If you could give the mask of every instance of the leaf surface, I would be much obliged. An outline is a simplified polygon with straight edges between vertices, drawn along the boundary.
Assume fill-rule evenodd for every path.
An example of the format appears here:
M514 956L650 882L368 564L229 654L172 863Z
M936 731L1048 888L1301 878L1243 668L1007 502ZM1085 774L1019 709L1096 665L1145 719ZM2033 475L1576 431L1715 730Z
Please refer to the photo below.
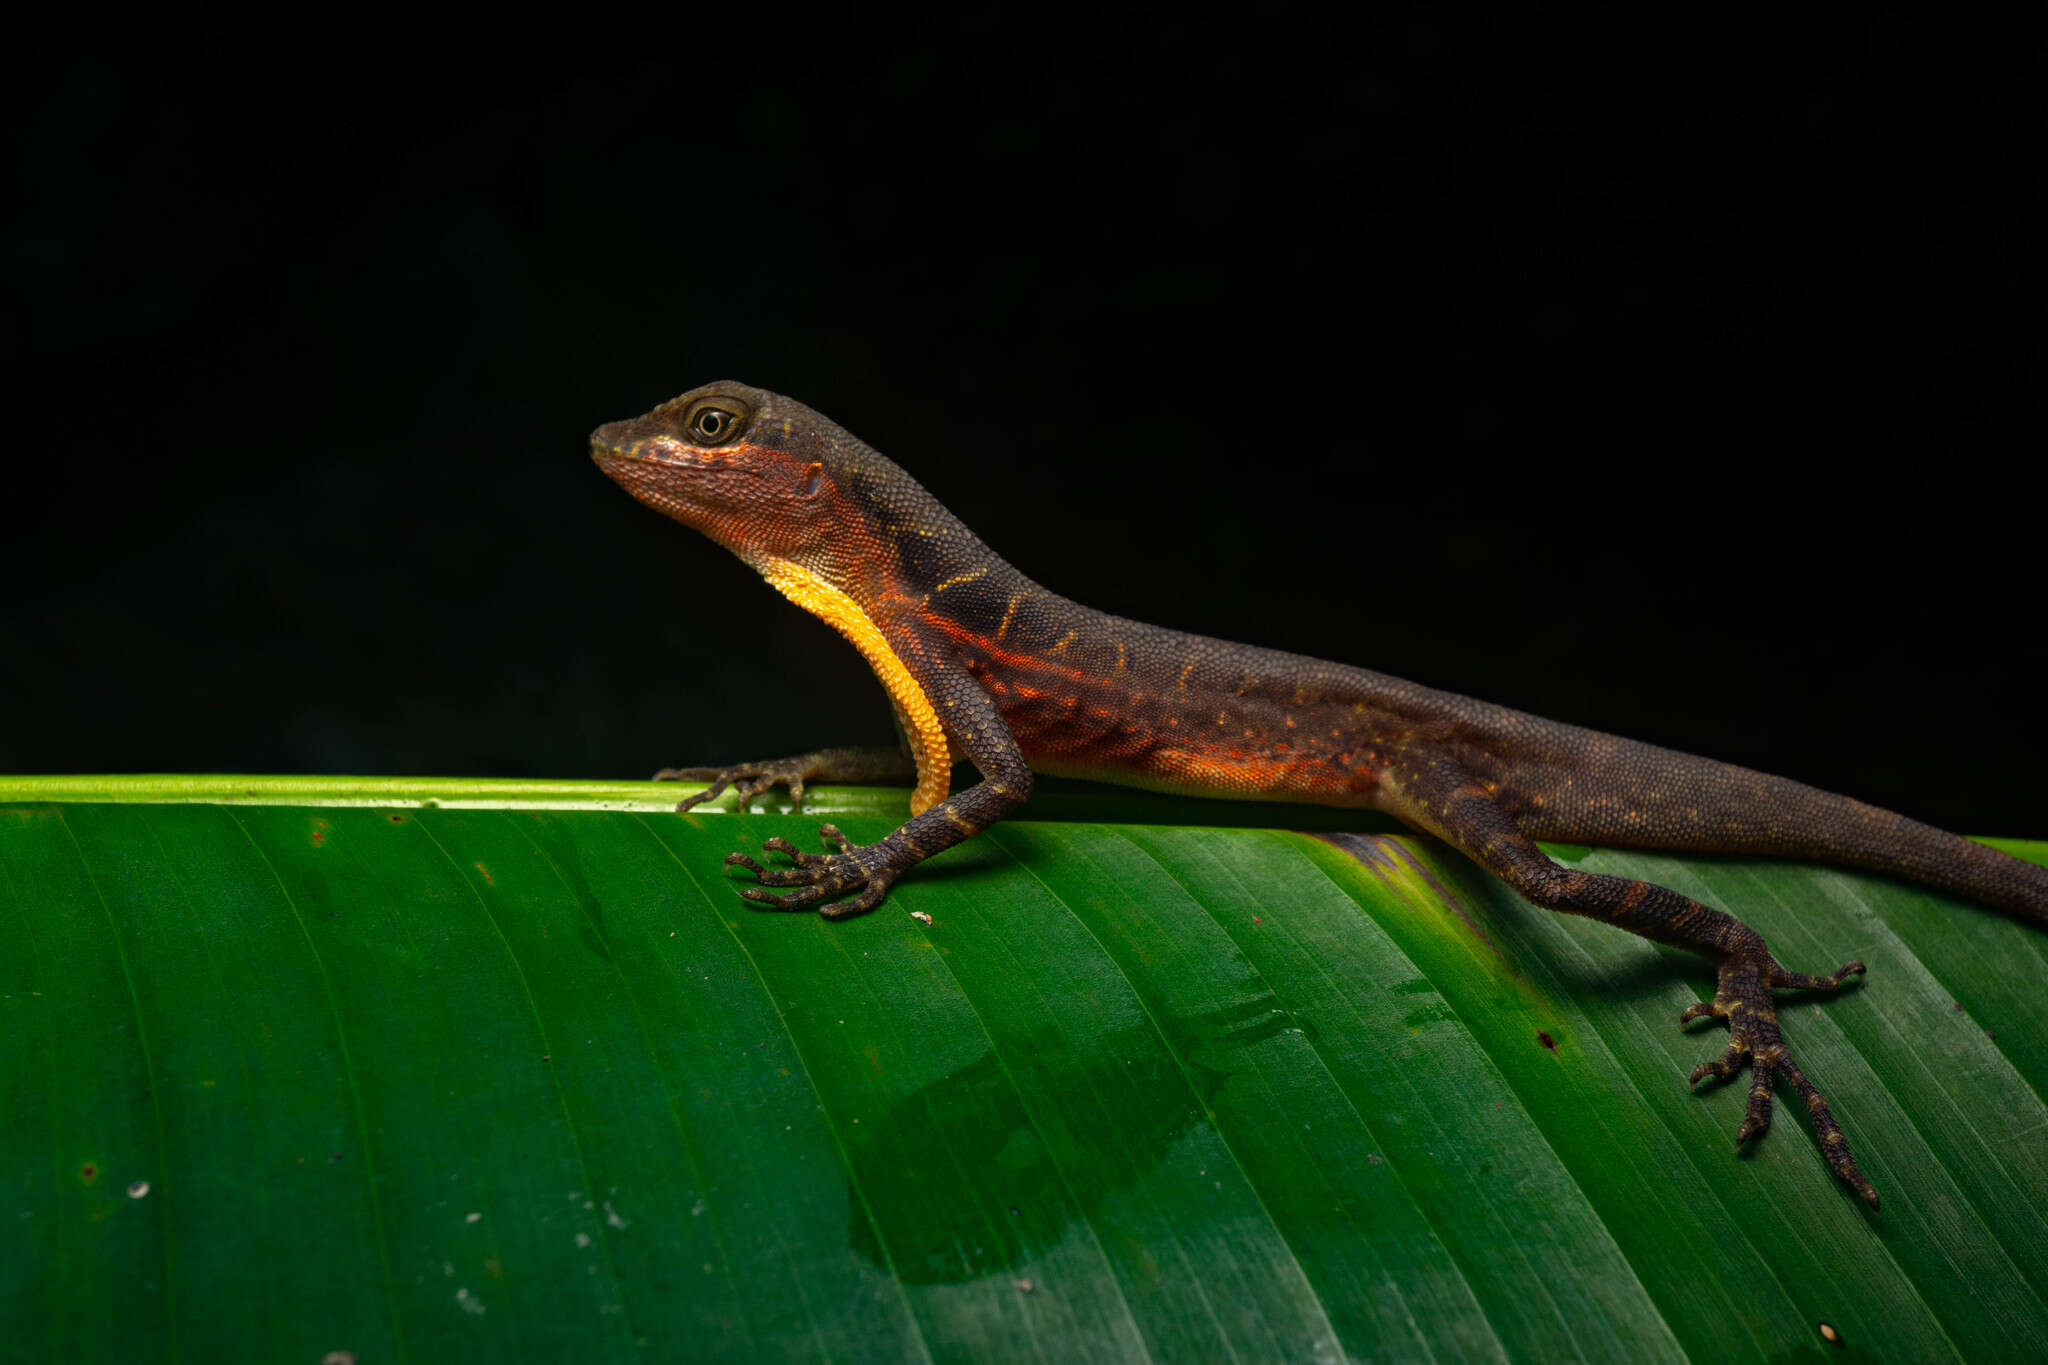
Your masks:
M1883 878L1776 863L1555 849L1588 869L1648 877L1743 916L1790 966L1823 971L1860 956L1870 977L1832 1002L1781 1006L1794 1051L1827 1094L1885 1202L1874 1216L1833 1182L1794 1103L1749 1154L1733 1151L1745 1084L1688 1092L1684 1076L1724 1038L1675 1019L1713 984L1707 966L1601 925L1538 911L1437 844L1403 835L1288 833L1254 821L1345 824L1327 812L1225 810L1246 827L1195 824L1207 807L1146 797L1053 796L1012 820L919 869L875 914L844 923L751 911L724 879L723 854L831 817L861 841L901 819L902 793L819 792L812 814L667 813L674 787L237 779L11 779L0 795L0 922L14 947L0 967L0 1150L15 1233L0 1244L0 1303L23 1358L639 1359L1758 1359L1847 1350L1898 1359L2038 1357L2048 1320L2048 936L1983 909Z

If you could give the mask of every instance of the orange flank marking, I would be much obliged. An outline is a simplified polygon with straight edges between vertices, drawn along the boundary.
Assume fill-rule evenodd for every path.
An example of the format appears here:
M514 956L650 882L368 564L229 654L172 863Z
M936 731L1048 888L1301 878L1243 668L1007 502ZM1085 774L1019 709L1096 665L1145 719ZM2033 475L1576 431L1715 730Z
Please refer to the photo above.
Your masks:
M1223 792L1271 792L1291 789L1300 790L1301 771L1298 765L1234 749L1221 756L1183 752L1177 768L1188 777L1205 786L1212 786Z
M1016 738L1033 767L1058 775L1098 777L1113 773L1160 790L1273 799L1295 798L1364 806L1378 787L1380 774L1349 752L1318 753L1320 737L1302 740L1322 717L1277 716L1270 728L1228 709L1216 709L1214 696L1192 697L1191 681L1198 661L1186 660L1175 685L1154 690L1136 685L1128 646L1119 642L1116 659L1105 658L1100 672L1078 668L1059 654L1080 641L1072 630L1051 646L1027 650L1002 643L1015 604L992 636L931 610L912 596L901 604L923 625L957 643L979 679L1001 703ZM1342 741L1346 728L1330 729L1330 737Z
M996 641L934 612L920 610L919 617L924 623L955 639L985 652L995 661L1015 671L1048 673L1077 682L1087 683L1096 681L1093 675L1072 666L1052 663L1042 656L999 647Z

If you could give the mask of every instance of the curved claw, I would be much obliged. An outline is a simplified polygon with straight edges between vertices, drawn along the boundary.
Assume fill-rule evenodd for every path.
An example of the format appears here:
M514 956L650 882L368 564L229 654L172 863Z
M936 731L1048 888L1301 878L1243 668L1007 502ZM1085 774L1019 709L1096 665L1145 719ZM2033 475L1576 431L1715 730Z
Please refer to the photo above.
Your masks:
M720 777L716 779L703 791L692 796L681 799L676 806L677 813L685 813L702 803L713 799L725 791L729 785L729 778Z
M1744 1054L1741 1045L1731 1042L1724 1051L1720 1058L1704 1062L1694 1069L1689 1078L1689 1086L1696 1086L1704 1076L1711 1074L1724 1081L1731 1077L1741 1066Z
M789 858L792 864L797 867L814 866L825 861L824 855L813 854L799 849L788 840L778 835L763 841L764 850L781 854Z
M1835 991L1848 978L1865 974L1867 969L1861 960L1851 960L1831 975L1823 976L1790 971L1773 962L1770 975L1771 987Z
M1681 1027L1697 1019L1705 1017L1717 1018L1725 1017L1725 1013L1717 1008L1717 1002L1699 1001L1690 1005L1680 1014L1679 1021Z
M814 865L826 861L813 855L804 855L813 859L813 866L800 865L786 868L764 866L741 851L726 855L724 862L725 867L743 867L750 871L759 885L771 887L794 886L809 886L820 879L820 870ZM773 850L774 840L764 842L764 848Z
M893 879L880 876L870 877L866 885L857 896L821 907L819 913L827 919L839 920L868 912L880 903Z
M778 893L758 888L744 888L740 893L743 898L776 911L793 912L807 909L825 896L827 892L821 886L811 885L793 891Z
M1744 1147L1752 1137L1761 1137L1770 1130L1773 1114L1773 1099L1772 1082L1776 1068L1770 1060L1756 1056L1753 1060L1753 1077L1742 1123L1738 1127L1735 1143L1738 1150Z

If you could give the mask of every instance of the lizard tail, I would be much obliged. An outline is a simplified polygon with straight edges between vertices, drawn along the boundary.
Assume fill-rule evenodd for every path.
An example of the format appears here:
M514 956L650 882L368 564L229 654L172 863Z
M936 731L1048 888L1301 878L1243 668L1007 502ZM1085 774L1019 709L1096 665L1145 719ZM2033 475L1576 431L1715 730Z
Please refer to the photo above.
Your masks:
M2027 920L2048 926L2048 869L1877 806L1776 776L1645 744L1578 730L1536 764L1535 791L1515 790L1518 821L1531 837L1816 860L1883 872L1985 902ZM1606 793L1609 800L1574 799L1574 789Z

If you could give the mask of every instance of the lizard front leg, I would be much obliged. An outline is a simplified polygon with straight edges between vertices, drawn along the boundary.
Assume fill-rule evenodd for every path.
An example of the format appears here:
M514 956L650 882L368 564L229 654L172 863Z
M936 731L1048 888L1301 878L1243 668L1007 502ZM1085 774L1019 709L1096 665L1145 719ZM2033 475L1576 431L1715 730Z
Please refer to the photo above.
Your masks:
M726 865L748 868L761 885L743 890L742 896L768 909L787 911L816 909L828 919L846 918L873 909L902 874L921 861L981 831L1004 816L1030 794L1033 778L1014 738L984 690L969 675L949 671L936 678L920 679L943 721L952 750L966 756L982 774L982 781L924 810L882 840L866 846L852 844L833 824L821 826L820 835L838 851L821 855L801 851L779 836L763 842L764 851L785 855L791 865L767 867L742 852L728 855ZM763 888L796 887L783 893Z
M1866 969L1856 960L1825 976L1790 971L1776 961L1761 936L1734 917L1651 882L1567 869L1550 859L1525 835L1491 789L1451 758L1413 752L1397 756L1382 776L1383 804L1390 812L1459 848L1540 907L1594 918L1656 941L1697 953L1717 964L1715 999L1690 1005L1680 1016L1681 1025L1703 1016L1726 1020L1731 1039L1720 1057L1695 1068L1689 1080L1694 1086L1707 1075L1729 1080L1746 1063L1753 1071L1745 1114L1736 1136L1738 1147L1769 1130L1774 1082L1781 1077L1791 1085L1809 1113L1823 1155L1836 1175L1874 1209L1880 1196L1857 1166L1847 1139L1821 1094L1794 1062L1780 1030L1773 992L1778 987L1831 992Z

